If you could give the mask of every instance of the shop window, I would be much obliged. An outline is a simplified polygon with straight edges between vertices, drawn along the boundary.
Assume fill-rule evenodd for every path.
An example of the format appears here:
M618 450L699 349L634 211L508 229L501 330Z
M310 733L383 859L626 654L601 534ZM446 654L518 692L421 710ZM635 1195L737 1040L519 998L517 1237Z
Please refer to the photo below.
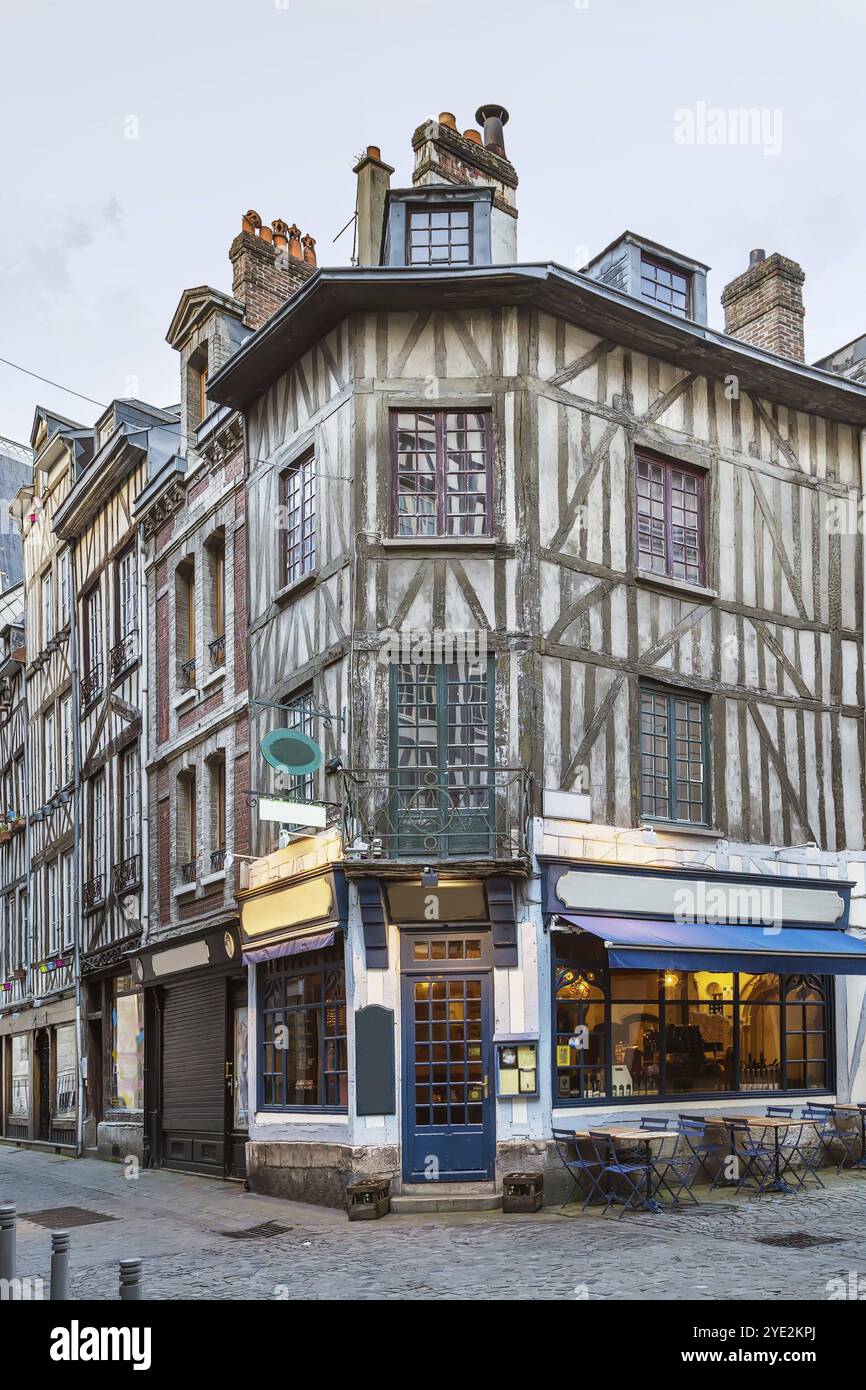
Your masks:
M554 1104L565 1104L597 1099L683 1098L689 1095L795 1092L826 1089L832 1066L826 982L816 977L669 971L608 971L604 950L565 934L554 933L553 1003L555 1019Z
M114 979L112 988L111 1095L110 1109L139 1112L143 1107L142 1083L143 1049L143 996L141 990L136 989L130 976Z
M260 1069L261 1103L264 1109L320 1108L345 1110L348 1102L348 1078L346 1021L346 993L342 946L297 957L270 961L258 967L258 993L260 1024Z
M55 1091L55 1100L54 1109L56 1117L68 1117L76 1112L77 1073L77 1054L75 1032L75 1026L71 1024L56 1028Z
M10 1109L11 1117L16 1119L29 1118L30 1108L30 1035L26 1033L12 1034L11 1043L11 1104Z

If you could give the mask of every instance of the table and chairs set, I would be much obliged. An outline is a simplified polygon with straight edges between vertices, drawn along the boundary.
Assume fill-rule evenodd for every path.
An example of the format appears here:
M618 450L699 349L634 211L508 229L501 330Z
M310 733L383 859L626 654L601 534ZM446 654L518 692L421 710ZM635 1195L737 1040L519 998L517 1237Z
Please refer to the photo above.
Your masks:
M603 1205L603 1216L614 1207L620 1206L619 1220L629 1210L660 1212L666 1207L700 1203L693 1189L703 1187L712 1192L724 1187L753 1197L769 1193L798 1194L812 1186L825 1187L818 1168L835 1166L837 1177L843 1169L866 1170L866 1103L829 1104L809 1103L795 1116L795 1106L768 1105L764 1115L708 1116L681 1114L676 1120L659 1116L642 1117L637 1125L601 1125L584 1133L555 1128L553 1134L559 1157L573 1185L563 1205L582 1196L581 1212L591 1205Z

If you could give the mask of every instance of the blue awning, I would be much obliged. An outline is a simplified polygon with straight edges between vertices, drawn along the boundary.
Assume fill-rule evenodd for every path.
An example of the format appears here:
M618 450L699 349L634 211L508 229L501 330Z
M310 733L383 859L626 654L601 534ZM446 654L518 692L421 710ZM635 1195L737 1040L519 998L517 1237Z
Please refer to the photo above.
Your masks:
M723 924L679 923L668 920L609 917L556 913L556 917L571 929L589 933L605 943L610 967L614 969L654 969L743 971L754 973L808 973L830 975L866 975L866 943L837 929L788 927L772 928Z
M244 965L257 964L302 953L319 950L331 945L335 942L336 930L329 930L323 932L300 934L270 945L245 949L242 956Z

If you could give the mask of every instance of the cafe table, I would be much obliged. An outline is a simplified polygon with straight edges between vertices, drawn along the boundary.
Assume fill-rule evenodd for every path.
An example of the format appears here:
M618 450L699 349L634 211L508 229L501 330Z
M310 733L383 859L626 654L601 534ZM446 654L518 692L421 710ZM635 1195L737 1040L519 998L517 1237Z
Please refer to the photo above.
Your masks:
M646 1176L646 1192L642 1202L645 1208L655 1213L662 1212L662 1207L653 1194L653 1183L654 1169L651 1148L652 1144L666 1140L678 1140L678 1130L647 1130L621 1125L605 1127L593 1127L592 1133L603 1137L616 1143L622 1143L631 1146L638 1144L644 1146L644 1164Z
M852 1163L851 1168L866 1168L866 1108L853 1102L833 1104L833 1110L858 1115L860 1123L860 1157Z
M807 1126L817 1127L819 1122L815 1119L791 1117L769 1117L765 1115L743 1114L725 1117L725 1123L735 1122L746 1123L752 1128L773 1131L774 1145L774 1179L767 1190L791 1194L799 1190L783 1179L781 1167L781 1149L782 1135L785 1130L796 1127L799 1132L792 1153L798 1152L803 1130Z

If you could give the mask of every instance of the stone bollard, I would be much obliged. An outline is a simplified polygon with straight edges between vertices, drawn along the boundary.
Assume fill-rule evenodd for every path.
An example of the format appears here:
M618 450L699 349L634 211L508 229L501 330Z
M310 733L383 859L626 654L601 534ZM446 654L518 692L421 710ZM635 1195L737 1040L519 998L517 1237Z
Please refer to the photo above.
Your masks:
M70 1236L68 1231L57 1231L52 1233L52 1245L50 1283L50 1301L69 1301L69 1290Z
M2 1204L0 1208L0 1280L14 1280L16 1272L16 1207L12 1204Z
M126 1301L141 1300L143 1296L142 1283L142 1259L128 1259L119 1262L120 1277L119 1294L120 1299Z

